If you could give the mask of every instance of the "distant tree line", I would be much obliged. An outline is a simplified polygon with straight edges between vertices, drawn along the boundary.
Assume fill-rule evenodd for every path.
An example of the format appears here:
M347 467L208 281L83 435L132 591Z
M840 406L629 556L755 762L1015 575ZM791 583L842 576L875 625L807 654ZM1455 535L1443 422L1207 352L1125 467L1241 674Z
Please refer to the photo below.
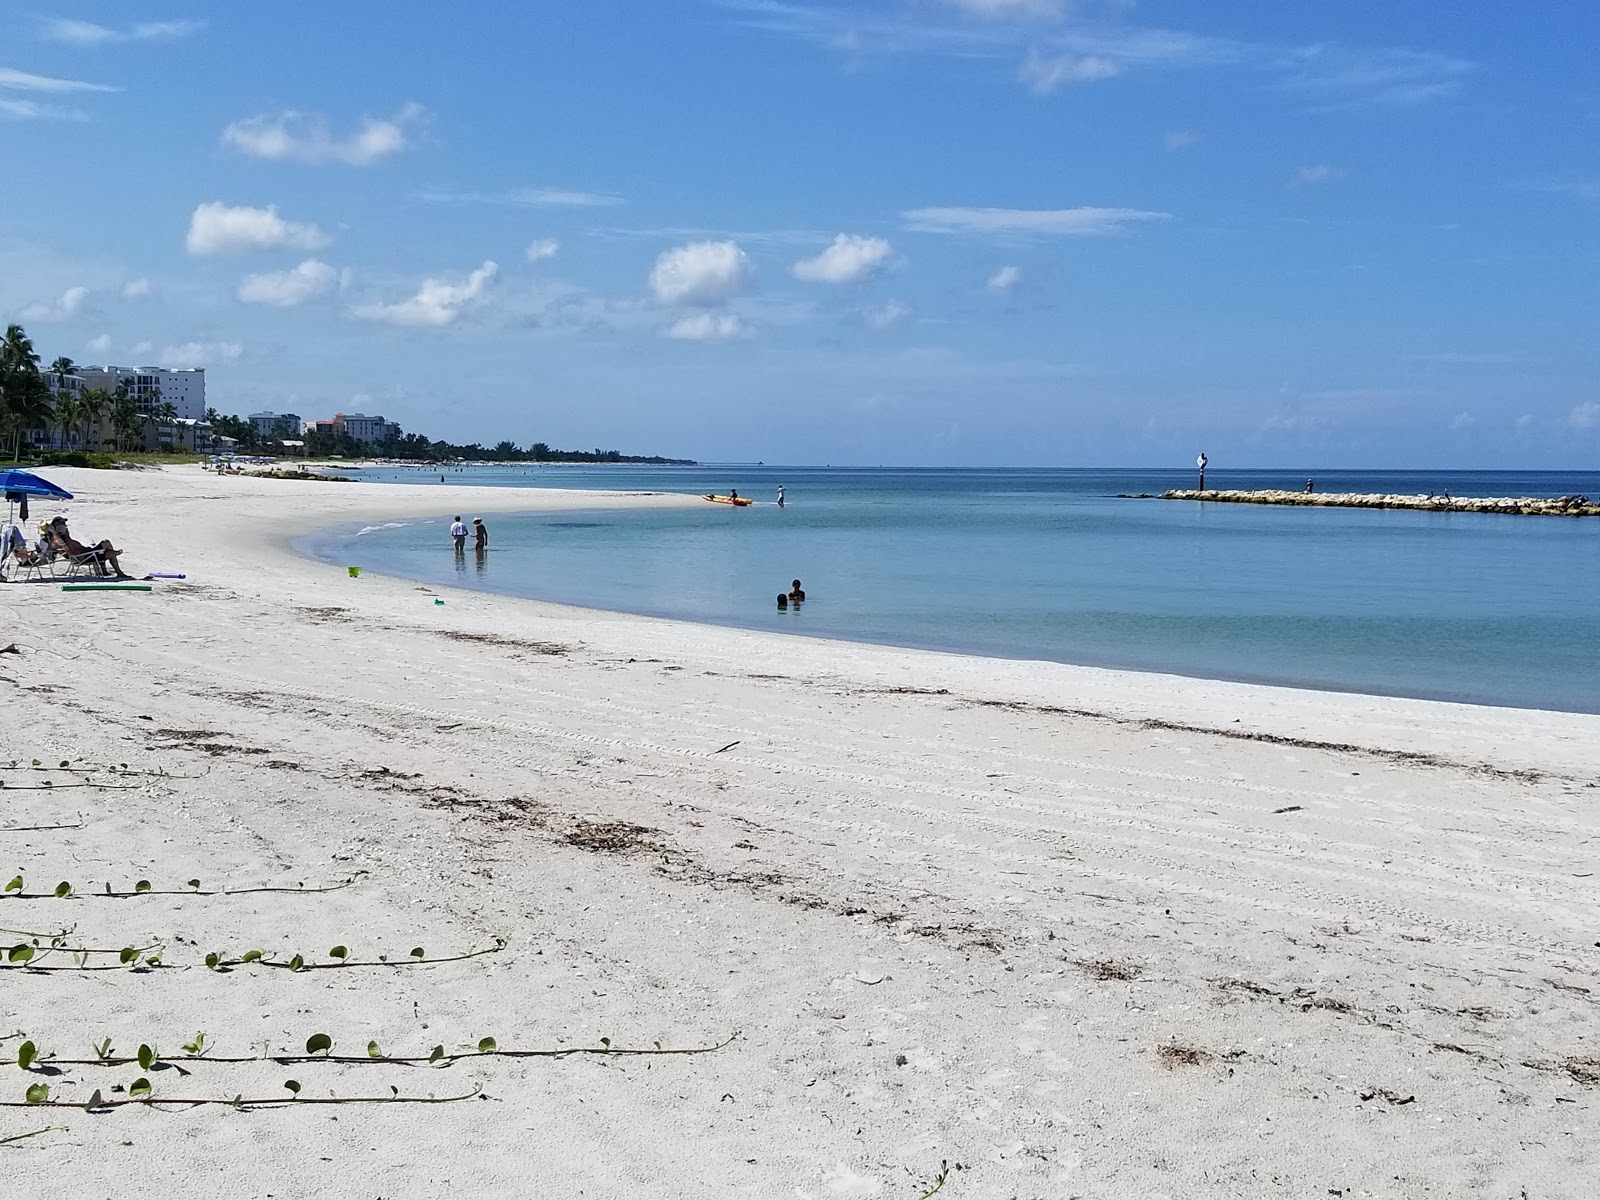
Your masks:
M538 441L524 448L509 440L503 440L488 448L479 443L457 444L402 431L380 443L361 442L347 434L336 434L310 429L290 440L304 441L303 449L294 449L308 457L378 457L430 462L469 460L502 462L629 463L668 465L694 465L694 461L656 456L625 455L616 450L560 450ZM289 454L282 437L264 436L248 418L221 414L212 408L206 414L215 434L236 439L239 451L267 454Z
M47 371L21 324L10 324L0 342L0 446L19 457L26 434L40 430L62 447L89 451L143 449L149 426L176 418L176 408L152 390L142 406L124 382L111 392L94 388L73 392L59 388L63 377L75 374L78 365L65 356L57 357ZM225 416L212 407L205 412L214 434L235 439L240 450L252 453L286 455L292 451L315 457L352 457L375 456L431 462L470 460L509 462L632 463L668 465L694 465L692 460L622 454L615 450L558 450L541 441L522 449L508 439L487 448L478 443L455 444L401 431L380 444L362 443L348 435L310 431L285 437L264 437L247 417ZM303 448L284 446L284 440L303 441ZM51 393L50 376L57 377L57 394Z

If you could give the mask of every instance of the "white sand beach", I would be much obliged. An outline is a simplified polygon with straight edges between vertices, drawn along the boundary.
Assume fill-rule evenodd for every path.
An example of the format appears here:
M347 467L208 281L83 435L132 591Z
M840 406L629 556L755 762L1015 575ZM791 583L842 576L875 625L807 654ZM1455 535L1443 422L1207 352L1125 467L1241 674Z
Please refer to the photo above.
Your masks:
M0 1076L0 1101L20 1101L31 1083L77 1105L148 1077L158 1098L288 1099L287 1078L303 1098L482 1095L455 1103L0 1111L0 1138L55 1128L1 1148L4 1196L729 1197L925 1197L975 1198L1446 1197L1553 1200L1600 1192L1600 717L1333 694L838 643L581 610L346 572L294 554L289 537L334 523L545 508L696 503L683 497L227 478L176 468L141 472L47 471L81 498L64 507L80 540L115 540L131 573L186 572L144 594L70 593L42 584L4 584L0 695L8 699L0 879L24 876L23 895L0 899L6 946L63 930L69 948L162 947L160 969L80 971L65 949L0 975L0 1053L12 1062L24 1035L57 1061ZM200 1031L208 1058L297 1053L324 1032L338 1055L456 1053L490 1035L505 1050L706 1048L704 1055L469 1056L449 1064L189 1062L180 1047ZM423 963L292 971L255 964L207 970L207 952L329 964L336 945L362 963L425 948ZM106 1037L118 1056L150 1043L171 1067L72 1065ZM319 893L182 894L198 889L352 885ZM33 760L102 768L90 774L26 769Z

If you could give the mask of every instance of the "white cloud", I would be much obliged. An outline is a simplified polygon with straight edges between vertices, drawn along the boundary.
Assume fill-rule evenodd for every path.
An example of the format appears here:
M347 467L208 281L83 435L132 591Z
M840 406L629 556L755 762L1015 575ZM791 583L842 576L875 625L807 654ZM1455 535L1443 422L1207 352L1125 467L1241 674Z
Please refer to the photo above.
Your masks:
M331 265L310 257L290 270L246 275L240 283L237 294L240 302L265 304L280 307L292 307L331 292L339 282L340 275Z
M1600 403L1592 402L1587 402L1573 408L1569 416L1569 424L1575 429L1586 430L1600 425Z
M89 293L89 289L82 286L74 286L68 288L58 299L48 302L38 302L22 308L18 315L24 321L46 323L59 323L70 319L78 312Z
M437 278L425 278L414 296L393 304L372 304L356 306L350 310L354 316L401 326L442 328L452 324L481 301L498 272L498 265L492 261L487 261L459 282Z
M150 354L154 348L154 343L148 340L143 340L134 344L131 348L131 353L136 360Z
M561 247L558 239L548 238L541 238L533 241L526 247L525 254L526 259L531 262L538 262L555 257Z
M971 15L987 19L1024 19L1053 18L1061 16L1066 6L1064 0L945 0L946 3Z
M792 269L794 276L802 281L840 284L859 282L873 276L890 258L893 250L886 239L840 233L828 247L815 257L796 262Z
M11 120L57 119L64 120L85 120L89 115L81 110L65 108L49 104L42 104L35 101L6 98L0 98L0 118Z
M167 347L161 354L159 365L177 369L197 367L209 367L236 361L243 355L244 347L240 342L213 342L191 341ZM136 353L148 352L149 342L134 348Z
M222 135L222 143L254 158L317 164L334 162L357 166L369 165L409 147L426 113L420 104L406 103L390 118L363 117L355 131L342 139L335 136L325 117L291 110L274 115L258 115L228 124Z
M1000 268L987 280L985 285L986 289L992 292L1005 292L1015 287L1021 280L1021 272L1019 268L1013 265L1007 265Z
M90 22L76 19L54 19L46 22L42 35L47 39L81 47L89 47L121 42L177 39L205 28L203 22L188 20L178 20L138 23L125 30L117 30Z
M699 312L680 319L665 331L665 336L680 340L703 341L722 341L745 337L752 331L736 314L724 313Z
M1170 219L1170 214L1121 208L1082 207L1057 210L1024 210L988 207L935 207L907 211L901 214L911 229L928 232L999 235L1105 236L1124 232L1133 223Z
M126 282L121 289L121 295L126 299L140 299L149 297L153 290L151 282L148 278L139 278Z
M1304 186L1335 182L1343 178L1345 173L1342 169L1328 164L1313 164L1300 167L1291 176L1289 182L1290 186Z
M15 90L60 94L91 92L110 92L120 90L111 86L36 75L8 68L0 68L0 88Z
M1461 432L1468 430L1475 424L1475 418L1471 412L1463 411L1454 416L1449 423L1449 427L1452 431Z
M747 285L751 271L750 261L743 250L733 241L705 242L690 243L662 253L653 267L649 282L656 297L660 302L699 305L718 304L741 291Z
M95 355L105 355L109 353L113 344L111 337L107 334L101 334L91 339L85 343L85 347L88 352Z
M619 196L591 192L544 187L528 187L493 193L461 192L431 189L417 193L417 198L428 203L461 205L474 204L486 204L525 207L613 207L626 202Z
M1174 130L1167 133L1163 139L1163 147L1169 151L1176 151L1198 144L1204 140L1205 135L1199 131L1187 130Z
M880 330L887 329L909 316L913 311L908 304L897 300L891 300L881 307L867 311L865 315L869 324Z
M193 213L186 240L188 252L194 255L235 255L271 249L318 249L331 240L313 224L287 221L280 217L275 206L263 208L232 206L219 202L201 203Z
M1107 57L1063 55L1046 57L1031 50L1019 69L1018 78L1036 95L1041 96L1049 94L1064 84L1099 81L1119 75L1122 69L1117 62Z

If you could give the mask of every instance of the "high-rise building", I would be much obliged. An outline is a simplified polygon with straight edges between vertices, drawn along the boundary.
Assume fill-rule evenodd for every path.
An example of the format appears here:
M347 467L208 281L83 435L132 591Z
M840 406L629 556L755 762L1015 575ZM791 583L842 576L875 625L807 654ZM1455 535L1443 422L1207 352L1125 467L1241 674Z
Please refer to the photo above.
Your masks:
M140 413L149 413L168 403L173 404L179 418L190 420L202 420L206 411L205 368L173 369L150 367L89 366L77 368L77 373L84 381L83 386L102 389L108 393L114 393L119 385L125 382L138 405Z

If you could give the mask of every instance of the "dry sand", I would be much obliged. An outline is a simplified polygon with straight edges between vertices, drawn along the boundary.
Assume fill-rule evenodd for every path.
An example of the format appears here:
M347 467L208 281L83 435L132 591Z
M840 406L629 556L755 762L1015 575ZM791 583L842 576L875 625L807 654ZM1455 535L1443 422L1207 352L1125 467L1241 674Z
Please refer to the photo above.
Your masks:
M920 1197L949 1163L941 1197L1590 1197L1600 1192L1600 841L1600 718L1341 695L851 645L598 613L345 573L293 555L287 536L338 521L574 505L680 503L678 498L218 478L182 469L135 474L59 470L77 536L116 539L131 571L184 570L189 580L126 596L7 584L0 670L10 755L172 775L4 771L0 877L21 873L31 894L71 881L75 898L0 899L2 924L92 948L161 945L164 969L37 972L5 967L0 1034L21 1031L59 1060L152 1043L174 1067L62 1065L0 1077L7 1102L36 1082L75 1104L149 1077L158 1097L276 1098L293 1077L306 1097L483 1094L442 1105L3 1111L0 1136L60 1129L0 1148L4 1196ZM211 1057L293 1052L327 1032L337 1053L459 1051L492 1034L502 1049L726 1047L698 1056L461 1059L453 1065L185 1063L180 1046L201 1030ZM458 954L501 940L503 951L461 962L292 972L255 965L207 971L206 952L326 962L337 944L358 960ZM91 896L148 878L158 890L355 883L317 894Z

